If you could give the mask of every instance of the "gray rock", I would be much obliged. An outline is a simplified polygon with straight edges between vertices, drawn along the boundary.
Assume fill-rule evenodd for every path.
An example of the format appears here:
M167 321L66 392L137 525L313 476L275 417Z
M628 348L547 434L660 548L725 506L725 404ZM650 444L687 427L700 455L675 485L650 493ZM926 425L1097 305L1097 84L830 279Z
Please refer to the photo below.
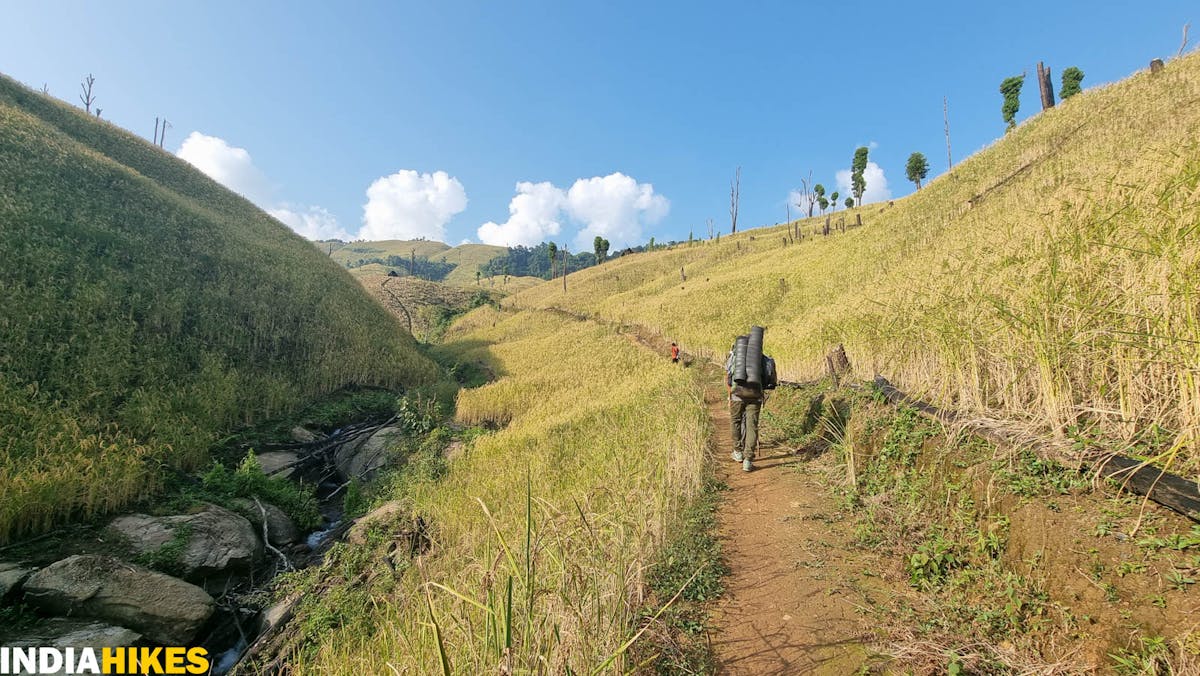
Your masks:
M148 555L174 542L181 528L188 536L178 558L179 571L184 579L198 581L211 577L227 577L231 574L248 571L263 556L263 547L254 528L248 520L240 515L215 505L207 505L204 510L194 514L159 517L137 514L119 517L110 524L110 528L127 539L135 552Z
M403 431L394 427L384 427L368 437L351 441L339 447L335 453L334 459L340 474L346 479L355 478L366 480L370 478L380 469L387 465L391 455L390 451L403 435Z
M256 456L264 474L274 477L291 478L295 472L294 464L299 460L298 454L285 451L274 451L260 454Z
M310 443L317 440L316 434L302 426L296 426L290 430L290 435L293 440L298 443Z
M356 520L347 533L346 541L351 544L360 546L366 544L369 538L369 533L374 529L383 529L398 530L404 528L411 519L411 514L399 500L393 500L383 504Z
M9 562L0 562L0 603L15 595L32 572L32 569Z
M266 513L267 530L270 544L276 547L282 547L300 541L302 534L291 518L281 509L270 503L262 502L263 509ZM263 523L262 513L254 501L246 499L239 499L234 502L239 509L251 523L256 533L261 536Z
M443 455L447 462L453 462L465 456L466 452L466 444L459 440L455 440L448 445L444 451Z
M186 582L112 557L89 555L76 555L55 563L34 573L25 584L25 601L47 613L93 619L133 629L152 641L166 645L188 645L215 610L213 599L202 589Z
M136 645L142 639L142 635L132 630L102 622L63 618L53 618L41 624L5 640L4 644L13 647L37 647L80 648L127 647Z

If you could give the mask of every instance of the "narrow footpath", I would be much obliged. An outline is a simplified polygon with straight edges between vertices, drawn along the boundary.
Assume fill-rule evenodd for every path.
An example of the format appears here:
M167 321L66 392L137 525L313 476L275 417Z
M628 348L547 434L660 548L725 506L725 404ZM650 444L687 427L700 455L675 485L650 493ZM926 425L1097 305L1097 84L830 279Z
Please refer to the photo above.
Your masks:
M726 591L714 607L712 645L722 674L851 674L866 666L880 663L867 646L871 637L865 607L880 567L879 558L852 546L849 524L840 522L839 512L814 465L824 460L803 458L787 447L760 447L754 471L746 473L730 457L732 449L729 413L724 386L713 381L704 391L715 437L713 446L720 478L728 485L719 522L724 555L732 573L725 579Z

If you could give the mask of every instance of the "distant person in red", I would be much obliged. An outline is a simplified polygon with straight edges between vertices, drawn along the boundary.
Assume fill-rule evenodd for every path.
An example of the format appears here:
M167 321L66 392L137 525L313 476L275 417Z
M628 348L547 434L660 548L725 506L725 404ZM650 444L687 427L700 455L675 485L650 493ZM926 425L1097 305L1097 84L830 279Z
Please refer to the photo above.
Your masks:
M671 359L672 363L678 363L679 361L680 350L678 346L675 342L672 342L670 347L671 353Z

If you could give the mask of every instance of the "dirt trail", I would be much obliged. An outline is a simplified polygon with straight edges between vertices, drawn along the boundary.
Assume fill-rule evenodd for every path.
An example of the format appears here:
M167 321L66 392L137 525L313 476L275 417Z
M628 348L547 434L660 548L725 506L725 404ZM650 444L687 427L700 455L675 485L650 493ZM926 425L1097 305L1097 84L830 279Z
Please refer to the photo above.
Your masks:
M712 643L722 674L847 674L876 661L865 644L871 635L861 610L883 562L851 545L847 524L839 523L839 510L808 465L821 460L806 459L785 448L760 447L754 471L746 473L731 458L730 419L724 388L718 383L706 387L706 401L714 429L718 476L728 484L720 521L720 533L731 574L725 579L726 591L714 610Z
M849 674L887 662L870 648L872 618L865 611L873 596L886 597L904 576L898 563L854 545L851 525L822 482L831 454L799 455L791 448L760 444L754 471L746 473L731 458L730 416L722 368L689 354L683 359L704 387L706 405L713 428L713 447L718 477L729 486L721 508L719 532L730 573L725 579L725 594L714 604L710 639L721 674ZM630 341L664 355L669 353L669 339L634 328L626 334ZM771 410L769 399L763 410Z

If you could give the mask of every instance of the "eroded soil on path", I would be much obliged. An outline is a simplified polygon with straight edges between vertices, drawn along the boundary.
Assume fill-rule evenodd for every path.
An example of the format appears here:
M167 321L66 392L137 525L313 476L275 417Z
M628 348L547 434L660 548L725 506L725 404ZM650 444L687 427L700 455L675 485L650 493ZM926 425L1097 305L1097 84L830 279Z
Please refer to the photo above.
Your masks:
M712 644L722 674L849 674L884 661L869 648L873 637L865 611L873 598L898 583L896 565L853 545L851 527L822 482L828 457L799 455L787 447L760 447L754 471L746 473L731 458L730 420L724 387L716 383L706 388L706 401L714 429L718 476L729 485L720 519L720 533L730 574L725 580L726 592L714 607Z

